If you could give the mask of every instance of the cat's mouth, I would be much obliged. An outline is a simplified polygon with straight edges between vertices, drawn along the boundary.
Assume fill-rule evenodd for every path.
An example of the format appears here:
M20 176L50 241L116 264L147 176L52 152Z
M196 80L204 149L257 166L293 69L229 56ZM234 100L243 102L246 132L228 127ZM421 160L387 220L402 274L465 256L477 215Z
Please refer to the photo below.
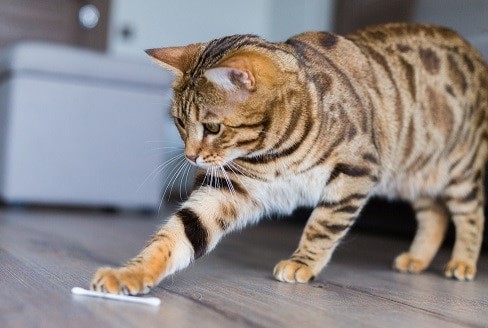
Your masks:
M201 157L202 156L188 156L187 154L186 158L190 163L191 164L195 166L203 169L207 169L218 168L223 166L229 161L225 161L221 159L213 159L209 160Z
M221 168L227 165L230 165L236 159L244 155L242 151L233 150L229 155L224 157L219 155L215 155L201 156L202 155L195 156L190 156L186 155L186 159L193 165L204 169Z

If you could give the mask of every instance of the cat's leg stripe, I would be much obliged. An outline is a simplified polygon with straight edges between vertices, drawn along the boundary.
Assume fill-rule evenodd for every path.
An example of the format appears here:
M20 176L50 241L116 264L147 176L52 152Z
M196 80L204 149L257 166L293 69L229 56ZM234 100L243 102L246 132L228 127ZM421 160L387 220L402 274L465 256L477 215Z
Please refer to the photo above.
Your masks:
M457 204L469 203L477 200L479 191L478 187L474 187L469 193L462 197L449 195L444 198L448 202L459 203Z
M346 197L341 200L331 202L327 201L320 202L317 206L324 207L332 207L349 204L349 202L356 200L363 200L368 195L364 194L358 193L354 193Z
M184 231L194 250L194 258L196 259L204 255L206 251L208 243L208 233L206 229L202 224L197 214L192 210L188 208L183 208L176 213L176 214L181 220L184 226Z
M461 199L458 201L465 203L465 202L469 202L471 201L476 200L478 193L478 188L476 187L474 188L473 188L471 192Z
M161 231L159 231L149 239L145 246L145 248L149 247L151 245L155 242L161 241L164 239L168 238L167 234L165 232Z
M306 232L306 236L307 240L312 241L318 239L330 239L330 236L324 233L318 232Z
M341 207L334 210L333 213L336 213L341 212L353 214L354 213L357 211L359 207L357 206L350 205L346 205L346 206Z
M126 263L126 266L137 265L139 265L143 263L143 259L139 256L136 257L130 260Z
M296 254L292 255L291 259L296 262L303 264L308 264L303 261L305 260L309 261L313 261L317 260L315 258L308 255L294 255Z
M332 172L331 173L328 183L329 184L338 177L341 173L348 176L355 177L359 177L368 176L371 174L371 170L369 168L365 167L360 167L346 164L342 163L338 163L334 168Z
M453 177L448 181L447 185L448 187L450 186L457 185L467 180L472 180L476 181L482 177L482 173L481 170L477 170L474 172L469 173L465 172L461 172L463 173L459 176Z
M300 264L307 265L305 262L295 257L296 258L292 258L293 261Z
M324 227L329 231L334 234L340 233L341 232L349 228L351 226L348 224L332 224L325 222L319 221L321 222L317 222Z

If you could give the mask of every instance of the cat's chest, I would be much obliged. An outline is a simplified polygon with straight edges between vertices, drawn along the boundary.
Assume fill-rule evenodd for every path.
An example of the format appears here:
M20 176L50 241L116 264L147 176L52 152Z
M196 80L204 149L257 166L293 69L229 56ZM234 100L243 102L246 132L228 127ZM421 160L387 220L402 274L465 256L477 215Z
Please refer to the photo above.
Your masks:
M267 182L263 182L255 185L253 189L256 197L263 203L264 207L272 211L277 211L284 214L289 214L296 208L300 206L314 206L321 200L328 177L328 174L322 170L312 170L306 174L302 174L294 176L281 177Z

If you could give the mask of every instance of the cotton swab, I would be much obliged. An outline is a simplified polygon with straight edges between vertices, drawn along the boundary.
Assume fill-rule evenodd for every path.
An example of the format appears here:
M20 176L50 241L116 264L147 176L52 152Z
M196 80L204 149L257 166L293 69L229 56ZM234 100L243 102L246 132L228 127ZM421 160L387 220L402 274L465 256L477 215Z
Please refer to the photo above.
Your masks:
M154 306L159 306L161 302L160 298L152 297L143 297L131 296L115 294L105 293L88 290L78 287L74 287L71 291L73 294L78 295L98 297L115 300L131 302L151 305Z

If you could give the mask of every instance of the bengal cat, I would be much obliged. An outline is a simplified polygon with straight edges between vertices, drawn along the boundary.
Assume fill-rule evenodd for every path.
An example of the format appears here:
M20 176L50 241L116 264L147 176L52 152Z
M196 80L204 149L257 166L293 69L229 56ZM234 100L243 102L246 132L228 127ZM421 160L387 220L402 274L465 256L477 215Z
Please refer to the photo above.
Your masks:
M280 281L304 283L316 276L329 261L336 246L349 229L369 198L378 195L410 201L416 213L418 229L410 249L395 259L394 268L402 272L418 273L427 268L442 242L450 217L456 226L456 239L451 259L445 267L444 276L464 280L473 280L482 242L485 162L487 158L488 67L479 53L454 32L445 28L428 25L387 24L363 29L344 37L324 32L310 32L295 36L283 43L271 43L253 35L234 35L199 44L170 48L151 49L146 52L175 75L172 115L184 142L186 158L199 168L195 190L181 207L151 239L141 253L120 268L100 268L91 283L91 289L114 293L135 294L146 293L165 277L187 266L194 260L211 251L225 234L255 222L269 213L289 214L300 205L314 207L296 251L274 267L274 276Z

